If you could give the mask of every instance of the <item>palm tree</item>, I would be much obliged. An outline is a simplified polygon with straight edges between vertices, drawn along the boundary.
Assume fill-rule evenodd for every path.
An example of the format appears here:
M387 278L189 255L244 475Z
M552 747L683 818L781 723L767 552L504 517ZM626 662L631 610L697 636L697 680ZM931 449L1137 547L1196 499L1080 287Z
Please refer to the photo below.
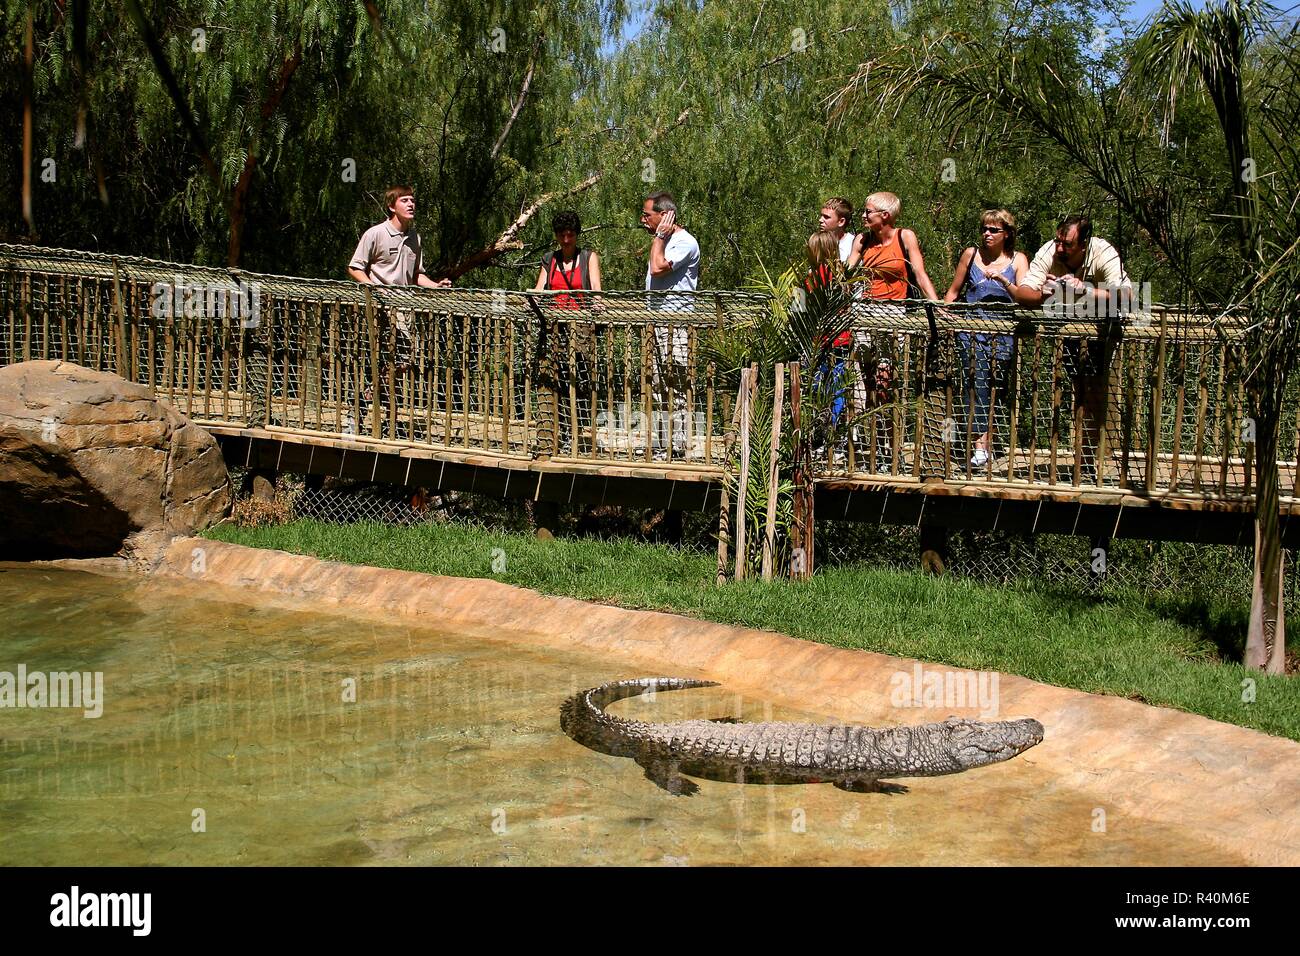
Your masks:
M946 34L900 48L865 63L828 102L833 115L845 119L875 109L915 104L941 135L956 143L974 128L984 133L975 151L1022 146L1063 150L1141 229L1166 262L1183 301L1219 316L1245 314L1247 331L1246 391L1255 433L1255 583L1246 646L1246 665L1278 674L1285 668L1278 460L1284 394L1300 349L1300 239L1300 157L1293 143L1294 119L1300 112L1300 64L1296 26L1263 0L1222 0L1199 9L1184 0L1167 0L1133 44L1128 60L1088 73L1077 48L1051 36L1026 35L996 44L980 36ZM1223 141L1224 157L1193 156L1171 135L1177 115L1209 101Z
M851 285L838 281L805 289L801 270L793 267L774 277L764 267L762 276L751 283L754 289L767 297L769 305L752 323L724 328L713 333L704 341L703 356L719 369L725 393L737 393L742 369L756 365L760 375L752 411L751 433L760 437L770 434L774 387L772 377L776 364L798 364L801 370L801 428L796 436L790 428L782 427L777 466L781 479L777 489L778 550L790 553L801 547L805 553L793 573L798 577L812 572L813 554L811 479L815 471L813 448L832 449L849 435L853 427L886 409L879 407L836 416L834 410L852 397L857 380L855 363L847 362L840 376L831 375L833 341L849 329L854 298ZM770 452L766 439L750 442L749 480L746 485L747 541L755 548L761 544L763 516L768 504ZM752 565L757 559L752 553L741 558Z

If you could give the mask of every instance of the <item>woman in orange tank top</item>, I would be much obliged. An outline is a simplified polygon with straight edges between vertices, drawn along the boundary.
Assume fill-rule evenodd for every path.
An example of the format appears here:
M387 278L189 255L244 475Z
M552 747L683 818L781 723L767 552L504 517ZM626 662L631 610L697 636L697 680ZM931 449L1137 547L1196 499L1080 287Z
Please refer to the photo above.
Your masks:
M869 283L868 296L877 300L902 300L908 297L908 264L922 295L931 300L938 300L938 295L927 273L915 233L895 226L902 205L897 196L887 192L878 192L869 196L864 204L862 216L864 228L856 240L846 267L850 273L859 268ZM893 362L889 354L905 342L902 336L876 334L872 343L871 336L864 336L863 345L872 344L876 357L875 374L868 374L867 367L862 367L860 379L864 386L854 398L859 411L889 403L893 387ZM893 429L890 415L875 416L875 441L865 457L869 468L872 461L878 474L897 474L893 457Z
M862 214L865 229L857 238L847 264L850 273L859 266L870 280L869 297L877 299L897 300L907 298L908 279L907 260L911 264L916 283L925 298L935 300L939 298L926 270L915 234L910 230L897 228L896 221L901 208L901 201L891 192L872 193L867 199Z

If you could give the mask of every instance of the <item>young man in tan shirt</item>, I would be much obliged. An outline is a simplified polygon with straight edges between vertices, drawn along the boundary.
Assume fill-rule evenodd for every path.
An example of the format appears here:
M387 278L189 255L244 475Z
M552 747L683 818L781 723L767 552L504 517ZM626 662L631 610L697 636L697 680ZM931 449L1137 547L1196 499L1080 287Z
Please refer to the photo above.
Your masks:
M385 193L385 204L390 214L388 219L368 229L362 236L348 267L349 275L358 282L385 285L417 285L433 288L451 287L451 281L447 279L434 281L425 273L422 256L422 245L420 237L413 227L417 203L409 186L392 186Z

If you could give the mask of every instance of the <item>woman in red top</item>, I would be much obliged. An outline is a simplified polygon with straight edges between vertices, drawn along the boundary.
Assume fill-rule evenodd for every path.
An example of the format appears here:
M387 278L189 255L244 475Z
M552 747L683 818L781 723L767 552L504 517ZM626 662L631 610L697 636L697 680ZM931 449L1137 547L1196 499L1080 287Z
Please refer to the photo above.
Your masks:
M554 290L582 290L601 291L600 257L594 250L580 249L577 244L582 225L575 211L567 210L554 215L552 222L553 233L559 249L544 256L533 291ZM581 296L558 295L553 297L552 305L559 309L579 309L587 305Z

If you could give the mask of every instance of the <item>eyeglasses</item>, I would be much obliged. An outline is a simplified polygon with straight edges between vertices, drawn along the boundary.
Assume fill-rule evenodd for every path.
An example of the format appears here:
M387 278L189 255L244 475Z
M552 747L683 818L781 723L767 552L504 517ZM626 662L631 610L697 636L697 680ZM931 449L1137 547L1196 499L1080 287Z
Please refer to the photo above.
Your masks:
M862 215L864 219L866 219L875 214L882 213L882 210L868 209L864 209Z
M981 227L981 233L1000 233L1006 231L1001 227L995 227L986 225Z

